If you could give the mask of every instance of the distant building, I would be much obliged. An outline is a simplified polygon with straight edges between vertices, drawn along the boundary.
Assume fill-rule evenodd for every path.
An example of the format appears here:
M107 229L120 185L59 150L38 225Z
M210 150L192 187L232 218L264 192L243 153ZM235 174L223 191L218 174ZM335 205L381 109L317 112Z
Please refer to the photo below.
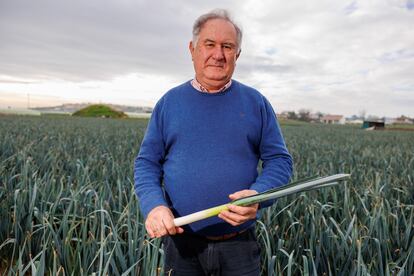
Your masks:
M345 120L344 116L340 115L325 115L320 118L320 120L321 122L327 124L345 124Z
M353 116L347 117L345 120L347 121L344 123L349 124L353 124L362 125L363 123L364 118L360 116L355 115L351 115Z
M396 121L396 119L394 118L388 117L384 117L384 121L385 125L390 125L395 123Z
M362 127L363 129L367 129L374 130L383 129L385 128L385 124L384 120L365 120L363 123Z
M395 119L394 124L413 124L413 120L406 116L403 115Z
M363 124L363 120L361 119L354 119L348 118L350 119L346 119L346 124L362 125Z

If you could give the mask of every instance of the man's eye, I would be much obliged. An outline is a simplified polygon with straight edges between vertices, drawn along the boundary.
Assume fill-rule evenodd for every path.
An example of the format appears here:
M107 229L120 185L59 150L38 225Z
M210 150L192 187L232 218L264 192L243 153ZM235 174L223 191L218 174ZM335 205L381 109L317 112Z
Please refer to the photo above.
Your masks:
M214 44L212 43L207 43L205 46L209 48L214 47Z

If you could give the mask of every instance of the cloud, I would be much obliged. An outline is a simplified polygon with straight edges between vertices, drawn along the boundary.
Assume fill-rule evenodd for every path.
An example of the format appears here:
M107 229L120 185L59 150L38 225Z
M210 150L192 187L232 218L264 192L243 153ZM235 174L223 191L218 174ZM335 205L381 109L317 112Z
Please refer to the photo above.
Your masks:
M180 5L167 1L163 2L163 8L159 7L157 2L153 1L146 2L112 1L81 1L67 2L45 1L34 2L17 0L4 3L0 13L1 27L0 32L2 39L0 66L3 74L37 78L52 78L79 81L93 79L107 79L115 76L134 72L165 73L171 74L179 69L185 70L185 66L190 63L186 47L191 35L191 15L188 11L180 9Z
M414 69L414 39L411 28L414 23L412 1L341 1L321 0L309 2L297 1L250 0L241 2L237 1L131 1L127 0L115 1L99 0L60 2L49 0L31 1L8 0L0 2L0 74L21 84L32 89L42 89L26 82L55 83L88 83L80 90L91 91L90 86L96 84L121 98L138 99L155 102L165 88L189 79L194 75L188 48L192 25L197 16L216 7L229 8L244 31L242 54L237 63L235 78L257 88L271 100L278 110L295 110L307 108L324 112L339 112L350 115L364 109L369 113L381 115L398 115L402 112L413 117L414 83L411 76ZM125 85L141 85L140 92L133 94L133 89L125 89ZM5 90L7 83L0 80L0 93ZM131 77L137 82L128 82Z
M373 3L359 1L341 2L342 6L332 1L318 1L308 5L298 1L291 1L283 5L278 1L261 1L260 6L255 8L252 17L263 23L251 31L259 42L255 50L255 55L263 55L270 60L263 59L262 64L279 64L280 68L290 68L282 73L274 68L268 70L265 78L263 73L253 76L256 80L260 78L260 84L275 104L285 109L297 109L304 107L330 112L340 111L345 114L349 114L365 107L370 112L379 112L376 114L395 114L402 111L413 115L412 108L398 99L404 98L410 103L414 96L411 73L414 65L412 54L414 39L410 33L413 22L412 12L408 12L403 4L378 1ZM398 95L394 91L396 87L404 90L406 94ZM270 54L268 48L276 49Z

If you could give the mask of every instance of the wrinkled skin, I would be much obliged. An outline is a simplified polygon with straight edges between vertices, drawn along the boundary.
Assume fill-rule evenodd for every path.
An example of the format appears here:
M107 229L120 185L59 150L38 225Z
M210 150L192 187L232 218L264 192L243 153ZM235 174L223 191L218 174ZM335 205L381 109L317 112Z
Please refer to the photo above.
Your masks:
M217 91L230 81L234 71L236 63L240 53L237 43L237 35L236 30L231 23L222 19L214 19L206 22L200 32L197 42L190 42L189 47L192 58L197 80L200 84L211 92Z

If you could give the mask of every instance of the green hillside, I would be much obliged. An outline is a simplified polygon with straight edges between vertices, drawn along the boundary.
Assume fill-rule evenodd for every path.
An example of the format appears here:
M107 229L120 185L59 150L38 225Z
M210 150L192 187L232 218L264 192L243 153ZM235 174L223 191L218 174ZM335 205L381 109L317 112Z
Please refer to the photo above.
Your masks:
M73 112L73 116L88 117L94 117L113 118L127 118L128 116L123 112L115 110L109 106L100 104L95 104L97 105L91 105L79 110L74 113Z

